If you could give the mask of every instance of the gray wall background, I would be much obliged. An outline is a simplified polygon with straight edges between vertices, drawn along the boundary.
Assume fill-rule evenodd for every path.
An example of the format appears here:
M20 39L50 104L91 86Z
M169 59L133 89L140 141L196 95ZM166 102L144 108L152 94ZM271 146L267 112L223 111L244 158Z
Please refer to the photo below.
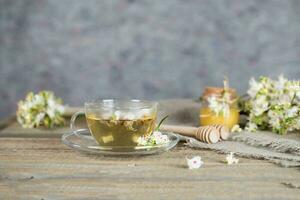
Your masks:
M0 117L7 116L15 111L17 101L29 91L38 91L44 89L52 90L70 105L80 105L87 99L98 97L106 98L115 97L123 97L149 99L182 98L197 98L206 85L221 85L224 74L228 76L232 87L236 87L242 94L246 91L249 78L253 76L268 75L274 77L282 73L292 79L300 79L300 1L296 0L157 0L48 0L0 0L0 109Z

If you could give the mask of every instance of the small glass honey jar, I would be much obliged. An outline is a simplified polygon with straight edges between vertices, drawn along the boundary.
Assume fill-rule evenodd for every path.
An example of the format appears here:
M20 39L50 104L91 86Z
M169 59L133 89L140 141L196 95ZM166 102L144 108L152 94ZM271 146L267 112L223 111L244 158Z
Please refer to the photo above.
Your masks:
M203 93L201 100L202 102L199 115L200 121L200 126L213 125L218 124L227 126L230 130L234 125L239 124L239 117L240 117L238 105L238 98L235 90L227 87L227 83L228 82L224 81L224 88L214 87L206 87Z

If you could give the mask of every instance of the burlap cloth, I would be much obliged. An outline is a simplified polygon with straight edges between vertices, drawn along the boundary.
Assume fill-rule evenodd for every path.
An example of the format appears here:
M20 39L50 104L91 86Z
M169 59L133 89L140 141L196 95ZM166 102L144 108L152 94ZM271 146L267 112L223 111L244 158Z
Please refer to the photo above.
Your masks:
M194 148L215 150L221 153L226 153L233 152L237 155L248 158L265 159L284 167L300 167L300 133L292 133L282 136L274 133L262 131L251 133L243 131L237 134L232 134L228 141L224 141L214 144L206 144L192 138L182 136L181 139L186 141L186 145ZM167 124L199 126L199 113L200 103L194 100L188 99L176 99L172 100L168 100L160 101L158 117L159 119L169 114L169 117L165 123Z

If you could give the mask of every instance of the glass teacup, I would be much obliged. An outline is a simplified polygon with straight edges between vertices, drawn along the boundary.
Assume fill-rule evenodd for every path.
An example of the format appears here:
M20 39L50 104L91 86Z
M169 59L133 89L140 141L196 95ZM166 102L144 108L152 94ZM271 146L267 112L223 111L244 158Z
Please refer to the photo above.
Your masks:
M71 119L71 129L75 131L74 124L77 116L84 113L86 118L87 124L91 134L100 146L107 147L114 147L118 146L127 147L134 147L138 145L138 141L140 137L146 137L151 135L155 128L155 124L157 112L157 107L158 103L156 102L140 100L124 100L109 99L92 102L84 103L85 112L78 112L73 115Z

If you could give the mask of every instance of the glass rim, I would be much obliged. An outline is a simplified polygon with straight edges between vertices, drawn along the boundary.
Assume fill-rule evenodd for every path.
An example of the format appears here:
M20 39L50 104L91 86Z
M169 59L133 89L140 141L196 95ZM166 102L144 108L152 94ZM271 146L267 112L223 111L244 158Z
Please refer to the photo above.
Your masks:
M158 105L158 102L156 101L145 100L135 99L98 99L93 101L87 102L84 103L85 108L93 107L93 108L112 109L121 109L119 110L126 109L134 110L143 109L148 109L153 108L153 107ZM127 103L134 103L134 105L124 105Z

